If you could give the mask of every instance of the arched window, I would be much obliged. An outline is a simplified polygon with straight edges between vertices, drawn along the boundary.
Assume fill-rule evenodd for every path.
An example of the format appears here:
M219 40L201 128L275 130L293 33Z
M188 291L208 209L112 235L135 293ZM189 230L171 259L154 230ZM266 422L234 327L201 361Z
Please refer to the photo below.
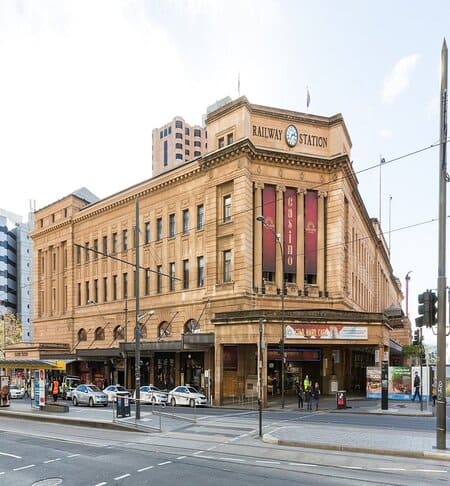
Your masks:
M105 334L104 329L105 328L99 327L95 330L95 340L105 340Z
M83 328L81 328L78 332L78 341L86 341L87 339L87 333L85 329Z
M114 340L117 340L124 339L124 330L122 326L121 325L117 325L119 326L116 326L113 332L113 336Z
M199 333L200 331L200 327L198 322L194 319L189 319L185 324L184 329L184 333L186 334L190 334Z
M165 321L162 321L158 327L158 338L170 337L168 336L170 336L172 332L171 325L169 322Z

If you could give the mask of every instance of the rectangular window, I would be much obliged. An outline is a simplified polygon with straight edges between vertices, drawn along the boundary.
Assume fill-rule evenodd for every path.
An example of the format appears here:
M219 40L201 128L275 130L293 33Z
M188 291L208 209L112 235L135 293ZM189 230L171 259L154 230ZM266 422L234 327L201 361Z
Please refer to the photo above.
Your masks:
M204 205L202 204L197 206L197 230L203 230L204 228Z
M113 233L112 236L112 253L114 254L118 252L118 237L117 233Z
M174 237L175 235L176 228L175 227L175 214L170 214L169 217L169 237Z
M159 295L162 291L162 267L163 266L159 265L157 267L157 292Z
M102 241L102 251L105 257L107 255L108 251L108 249L107 236L103 236Z
M126 229L122 231L122 247L123 251L127 251L128 249L128 230Z
M175 135L175 138L178 139L183 139L183 134L179 132L178 131Z
M189 211L188 209L184 209L182 214L183 218L183 233L185 234L189 232Z
M188 139L185 140L185 145L189 146L190 144L190 140Z
M218 148L223 148L225 146L225 142L224 137L222 137L218 139Z
M176 263L172 262L169 264L170 276L170 291L174 291L175 289L175 264Z
M175 146L176 149L181 149L182 151L183 147L183 144L181 143L176 143Z
M231 195L225 195L223 199L223 222L227 222L231 220Z
M229 133L231 134L227 134L227 145L229 145L233 143L233 133Z
M204 285L204 258L203 256L199 256L198 258L197 256L197 286L199 287L203 287Z
M189 135L188 136L190 135L190 131L188 127L186 127L185 130L185 135Z
M183 260L183 289L188 289L189 287L189 260Z
M95 279L94 282L94 287L93 291L94 293L93 298L96 303L98 302L98 279Z
M175 157L177 160L182 160L183 158L183 154L179 153L177 153L176 152Z
M93 256L94 260L97 260L98 258L98 239L94 239L93 250Z
M90 285L89 281L86 281L85 284L85 304L89 304L90 302Z
M190 151L186 149L185 151L185 155L188 156L190 155Z
M199 151L194 151L194 157L199 157L201 156L201 152Z
M176 120L175 123L175 128L183 128L183 122L179 120Z
M112 298L114 301L117 300L117 275L113 275L113 285L112 294Z
M194 136L197 137L201 137L201 130L199 129L194 129Z
M77 283L77 305L80 306L81 306L81 283Z
M56 272L56 253L53 253L52 256L52 271L55 272Z
M107 277L104 277L103 280L103 302L107 302L108 300L108 281Z
M76 248L76 262L77 264L81 264L81 248L82 247L78 246Z
M164 131L164 136L167 136L167 128L165 128Z
M133 297L136 298L137 289L136 280L136 271L133 271L133 282L134 288Z
M194 147L200 147L201 149L201 142L199 141L194 141Z
M162 218L158 218L156 221L156 237L157 241L161 241L162 239L163 230L162 225Z
M150 293L150 278L151 274L150 269L146 269L145 272L145 295L149 295Z
M160 133L160 139L164 138L163 137L163 130L161 130Z
M163 164L165 168L168 164L168 143L166 139L164 142L163 151L164 149L163 158Z
M150 242L150 222L146 222L145 225L145 234L144 236L145 240L145 244L149 244Z
M123 280L122 284L123 290L123 299L127 299L128 297L128 273L123 273Z
M227 250L223 252L223 281L226 282L231 282L231 250Z
M89 246L89 242L86 242L85 245L85 263L88 263L90 259L90 253Z

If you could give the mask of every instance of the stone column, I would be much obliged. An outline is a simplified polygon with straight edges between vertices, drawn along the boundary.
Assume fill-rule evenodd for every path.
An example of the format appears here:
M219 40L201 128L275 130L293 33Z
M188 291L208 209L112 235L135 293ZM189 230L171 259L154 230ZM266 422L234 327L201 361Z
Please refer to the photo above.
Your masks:
M283 292L282 285L283 276L282 274L283 268L283 264L282 260L284 255L284 251L282 251L284 239L283 238L283 224L284 220L283 216L284 198L285 186L276 186L276 225L275 232L278 238L279 234L279 243L276 241L276 277L275 279L277 287Z
M215 380L214 387L214 405L221 405L223 396L223 345L216 341L215 350L215 365L214 382Z
M325 199L328 193L324 192L319 192L318 197L318 224L317 247L317 283L319 292L325 292L325 262L326 254L325 243L326 245L325 236Z
M262 280L262 235L263 223L259 222L255 218L254 225L254 276L253 287L258 288L260 293L263 285ZM263 215L262 198L262 192L264 187L264 183L255 183L255 198L254 217Z
M298 189L297 192L297 246L296 255L297 253L296 262L296 276L297 288L304 293L304 282L305 278L304 273L304 255L305 251L304 232L305 227L304 218L304 203L306 191L305 189Z

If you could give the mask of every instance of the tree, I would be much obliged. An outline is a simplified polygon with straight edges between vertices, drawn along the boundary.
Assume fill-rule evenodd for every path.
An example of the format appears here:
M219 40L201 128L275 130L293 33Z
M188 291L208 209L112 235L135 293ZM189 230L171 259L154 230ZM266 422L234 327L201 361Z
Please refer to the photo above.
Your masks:
M0 330L0 343L2 350L6 346L20 342L21 342L22 338L22 327L21 323L19 319L15 314L8 312L0 317L0 321L1 325Z

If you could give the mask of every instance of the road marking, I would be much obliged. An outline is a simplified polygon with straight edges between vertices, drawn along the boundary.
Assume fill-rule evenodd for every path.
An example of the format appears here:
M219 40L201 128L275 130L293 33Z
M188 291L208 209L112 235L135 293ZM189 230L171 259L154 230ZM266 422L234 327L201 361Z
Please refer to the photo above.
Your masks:
M115 477L114 480L118 481L125 478L130 476L130 474L129 473L118 477ZM105 482L104 484L106 484Z
M311 464L299 463L290 463L288 464L293 466L310 467L319 467L315 464Z
M240 462L246 462L246 461L242 459L232 458L220 457L219 459L227 461Z
M75 457L80 456L80 454L72 454L66 457L71 458Z
M192 454L192 455L196 455L201 454L205 451L199 450L201 451L197 451Z
M449 471L445 470L438 470L420 469L416 469L411 471L421 472L438 473L446 473Z
M382 468L378 468L379 470L390 471L404 471L407 469L403 468L392 468L384 467L386 468L380 467Z
M140 469L138 469L137 472L142 472L153 468L155 466L150 466Z
M23 459L21 458L23 457L12 454L0 452L0 455L6 456L18 459Z
M180 456L175 459L180 460L186 458L186 456Z
M166 462L159 463L158 466L162 466L168 464L169 464L173 461L164 461Z
M31 465L24 466L17 468L12 469L15 471L18 471L30 468L35 467L35 464L31 464Z
M260 460L256 460L256 463L265 464L278 464L279 466L280 462L278 461L268 461Z
M95 485L93 486L103 486L107 484L107 482L100 482L102 483L98 483Z
M3 470L1 473L0 471L0 475L6 474L5 473Z
M362 468L363 467L355 466L339 466L339 467L347 469L352 469L361 470Z
M44 465L45 464L51 463L54 462L62 460L59 458L55 458L55 459L44 461Z
M210 447L206 450L212 450L218 447L216 446L218 445L215 445Z

